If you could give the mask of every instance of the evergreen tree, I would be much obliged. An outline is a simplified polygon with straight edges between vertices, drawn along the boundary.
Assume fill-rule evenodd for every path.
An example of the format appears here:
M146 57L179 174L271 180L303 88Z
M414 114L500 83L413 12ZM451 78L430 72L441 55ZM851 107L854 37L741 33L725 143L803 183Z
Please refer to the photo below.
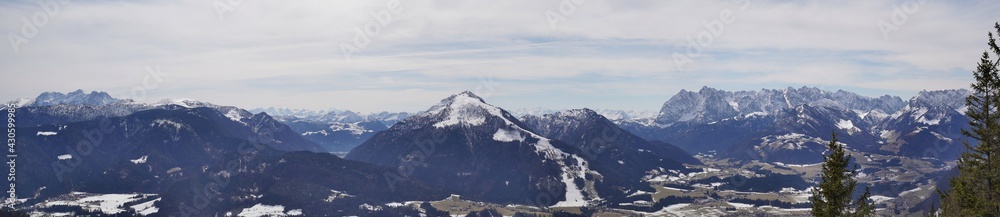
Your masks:
M967 150L961 156L958 161L958 175L950 180L951 192L938 192L941 196L941 211L943 216L1000 216L1000 178L1000 167L1000 160L997 156L1000 145L1000 103L1000 78L997 67L1000 59L994 61L990 56L990 51L1000 57L1000 50L992 33L988 33L988 50L984 52L973 75L976 80L971 86L973 93L966 98L967 111L966 115L969 119L969 129L963 129L962 134L975 140L975 143L963 142ZM995 23L994 28L1000 33L1000 23Z
M829 153L824 156L824 161L822 167L821 180L818 187L811 189L813 195L810 199L813 205L812 212L813 216L874 216L874 205L870 198L870 191L866 186L864 194L856 200L852 199L854 190L858 182L853 178L858 172L858 164L854 165L853 169L849 169L849 166L851 157L847 155L842 145L837 142L836 133L832 133L832 140L828 143Z

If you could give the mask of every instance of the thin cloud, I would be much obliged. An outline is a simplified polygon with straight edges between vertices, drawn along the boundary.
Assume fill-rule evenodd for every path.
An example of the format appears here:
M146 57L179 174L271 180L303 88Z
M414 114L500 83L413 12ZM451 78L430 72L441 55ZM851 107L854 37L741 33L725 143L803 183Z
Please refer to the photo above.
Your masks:
M734 90L790 86L835 87L868 95L897 94L908 97L923 89L965 88L971 80L969 73L985 46L985 32L992 30L1000 6L990 1L927 1L905 11L906 19L897 26L892 19L909 1L853 1L849 2L756 0L746 5L739 1L621 1L588 0L567 15L560 12L560 1L401 1L401 10L348 62L341 47L358 37L356 30L379 22L375 15L385 10L387 1L245 1L220 15L210 1L187 0L167 2L74 1L65 5L16 53L10 43L0 44L0 69L6 82L0 88L0 99L31 97L42 91L103 90L122 97L141 83L147 66L158 65L169 76L145 100L156 101L160 98L192 98L245 107L337 108L364 111L419 111L452 93L478 88L486 77L500 83L490 100L505 107L602 108L655 110L676 91L711 86ZM35 1L9 1L0 3L0 33L21 34L23 20L42 10ZM680 71L672 57L687 50L691 40L708 31L721 14L731 12L733 19ZM885 33L878 23L891 22L897 28ZM565 18L552 23L550 12L558 13Z

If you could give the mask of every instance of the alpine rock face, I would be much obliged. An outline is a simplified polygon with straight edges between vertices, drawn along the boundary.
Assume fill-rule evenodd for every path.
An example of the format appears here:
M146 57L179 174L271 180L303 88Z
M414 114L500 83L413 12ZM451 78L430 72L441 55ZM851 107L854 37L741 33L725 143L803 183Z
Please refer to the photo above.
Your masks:
M594 170L594 164L572 145L540 135L506 111L487 103L469 91L446 98L426 111L407 118L376 135L350 152L346 158L396 168L417 179L441 188L448 189L465 197L492 202L524 204L544 206L578 206L602 201L602 186L609 180L608 175Z
M877 98L871 98L844 91L831 92L809 87L780 89L763 89L759 91L740 91L734 92L724 91L707 87L703 88L697 92L682 90L664 104L657 118L658 123L666 125L685 122L700 123L706 123L732 117L759 114L768 114L779 109L792 108L803 104L818 107L830 107L863 113L867 113L873 111L885 114L894 112L902 108L905 104L899 97L885 96Z
M961 134L961 130L967 127L969 119L965 116L966 107L964 101L965 97L971 93L967 90L939 90L935 91L922 91L916 96L909 100L905 107L887 116L884 121L878 124L873 133L882 139L881 151L904 156L925 157L946 160L955 160L965 149L962 141L973 141Z
M738 159L793 163L814 163L822 160L819 154L826 148L822 145L830 140L830 133L837 132L839 140L854 150L914 157L929 157L953 160L957 153L964 149L958 141L964 138L960 134L960 126L966 122L964 118L964 98L969 92L965 90L926 91L905 102L894 96L867 97L844 91L831 92L809 87L770 90L729 92L705 87L697 92L682 90L666 102L653 123L636 120L619 122L620 126L649 140L661 140L675 144L688 152L701 153L716 151L721 155Z
M82 90L76 90L76 91L65 94L57 92L46 92L39 95L31 104L33 106L46 106L62 104L75 105L98 105L96 106L106 105L121 101L112 97L105 92L92 91L91 93L86 93Z

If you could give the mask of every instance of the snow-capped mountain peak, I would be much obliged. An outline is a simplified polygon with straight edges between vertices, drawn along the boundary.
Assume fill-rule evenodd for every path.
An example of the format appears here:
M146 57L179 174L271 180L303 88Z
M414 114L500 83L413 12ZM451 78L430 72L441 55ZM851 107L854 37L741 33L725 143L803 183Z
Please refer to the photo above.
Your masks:
M529 180L522 180L525 185L536 187L514 191L506 191L502 194L517 194L534 195L538 192L555 190L538 184L542 182L561 182L564 193L558 202L546 205L563 206L580 206L600 197L593 189L594 182L586 177L599 175L590 169L588 160L562 149L570 147L564 142L547 138L530 130L526 125L505 110L487 103L481 98L467 91L445 98L425 111L399 122L383 133L377 134L366 142L355 148L345 157L349 159L378 163L390 166L398 166L402 160L397 156L410 154L409 141L442 133L449 136L439 138L435 146L437 150L428 159L444 156L467 156L471 157L457 164L469 164L456 167L454 163L429 163L417 170L432 168L456 172L448 177L458 183L465 183L473 180L498 179L505 179L510 176L531 176L540 178ZM477 194L487 189L459 189L467 194ZM515 169L526 167L551 169L547 171L538 170L530 171ZM453 162L456 158L440 159L427 162ZM584 179L585 186L579 186L575 180ZM482 168L495 168L488 172L478 172ZM448 188L459 188L465 184L455 184ZM516 160L500 156L515 156Z
M708 123L738 116L744 116L757 113L772 113L780 109L791 108L804 104L820 107L830 107L845 110L859 111L861 113L867 113L873 111L890 114L900 110L906 103L898 97L884 96L876 98L863 96L853 93L841 90L833 92L810 87L775 89L762 89L758 91L725 91L707 87L703 88L697 92L682 90L663 104L656 122L667 125L679 122Z
M194 100L186 98L167 98L169 99L164 99L158 102L153 104L153 106L174 105L175 105L187 108L191 108L195 107L199 104L201 104L202 103L195 100Z
M492 116L500 118L511 124L513 123L506 118L509 114L505 115L506 112L495 106L486 103L483 99L468 91L463 92L444 99L438 104L427 110L423 115L439 117L443 119L433 125L436 127L441 128L458 124L472 126L477 126L485 123L487 116Z
M956 109L965 106L965 102L964 99L972 93L966 89L951 89L947 90L921 91L908 102L913 107L936 107Z

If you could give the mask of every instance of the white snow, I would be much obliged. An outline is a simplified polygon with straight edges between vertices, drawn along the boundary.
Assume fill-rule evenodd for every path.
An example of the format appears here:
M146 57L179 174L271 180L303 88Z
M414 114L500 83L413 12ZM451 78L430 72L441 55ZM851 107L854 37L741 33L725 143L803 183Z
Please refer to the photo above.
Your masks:
M944 136L936 132L932 132L934 131L930 132L937 138L940 140L942 140L947 142L951 142L954 140L952 139Z
M912 111L914 112L911 115L912 118L916 120L916 122L921 123L923 123L929 125L937 125L940 121L940 119L927 119L925 114L928 112L928 108L926 108L922 107Z
M869 198L871 199L876 203L881 203L890 200L895 199L896 198L880 195L873 195Z
M808 212L812 210L811 208L781 208L767 205L763 205L758 208L760 210L771 210L776 211L776 213L772 212L769 213L779 214L783 214L787 215L791 213L806 212Z
M180 98L178 99L165 99L155 104L154 105L154 106L163 105L176 105L181 106L187 108L194 108L188 103L195 100L193 100L184 98Z
M765 116L769 114L766 112L754 112L744 115L744 118L749 118L755 116Z
M577 176L573 176L566 166L563 166L562 182L566 185L565 200L559 202L551 207L581 207L587 205L586 201L583 196L582 191L578 187L574 181L574 178L579 177L584 177L585 173L584 166L582 163L583 159L575 155L571 156L576 159L577 163L577 167L580 168Z
M15 104L17 108L25 107L26 106L35 102L35 99L31 98L18 98L8 103L4 103L0 108L2 108L5 110L8 108L7 105L13 103L11 104Z
M775 166L776 165L787 167L809 167L819 165L822 163L806 164L787 164L780 162L774 162Z
M954 110L957 112L964 115L968 109L968 106L964 106L960 107Z
M916 192L922 190L920 187L916 187L916 188L899 193L899 194L897 195L901 197L911 193Z
M820 144L826 143L826 141L819 138L812 137L797 133L790 133L782 135L776 136L772 135L763 137L761 137L762 143L754 148L758 150L764 148L768 148L771 150L778 150L782 149L797 150L806 148L806 144L810 142Z
M650 194L652 193L640 190L637 190L637 191L633 193L626 197L631 197L639 195L643 195Z
M232 120L236 122L243 123L241 124L247 125L246 123L241 120L244 118L238 109L231 109L233 110L229 110L225 115L227 117Z
M148 155L145 155L139 158L130 160L133 164L142 164L146 162L148 157Z
M361 126L357 123L334 123L328 128L332 130L330 132L347 131L349 132L353 135L360 135L367 132L374 132L371 130L365 129L365 128ZM325 131L321 132L325 135L327 135Z
M320 130L322 131L309 132L305 132L300 135L305 136L307 136L317 134L324 134L322 135L327 136L329 135L326 130Z
M249 208L244 208L237 216L244 217L258 217L269 216L267 217L276 216L286 216L294 214L301 214L301 209L292 210L287 213L284 212L284 206L280 205L264 205L259 203Z
M516 131L506 130L502 128L501 128L497 130L497 132L493 134L493 139L497 141L503 142L524 141L524 137L522 136L520 132Z
M472 97L463 93L464 94L455 95L452 102L446 107L443 105L438 105L430 109L428 113L438 113L443 112L446 108L451 110L446 118L439 122L434 124L435 128L440 128L460 124L464 124L470 126L477 126L485 123L485 117L480 110L484 110L488 113L498 117L503 117L502 113L499 108L487 104L474 97Z
M68 154L65 154L57 156L57 159L60 160L65 160L72 159L72 155Z
M167 126L175 128L176 131L179 131L180 129L186 127L182 124L178 123L171 120L163 119L156 119L158 120L154 120L152 126Z
M846 120L840 119L836 125L838 128L846 130L851 130L855 128L855 127L851 120Z
M362 209L374 211L381 210L381 207L369 205L370 204L364 203L366 204L359 205L359 209Z
M676 204L670 205L665 207L659 211L652 213L648 213L650 217L651 216L690 216L693 214L689 213L683 212L680 210L690 205L689 203L678 203L680 204Z
M662 188L669 190L673 190L677 191L686 192L691 191L689 190L684 189L669 187L665 187L665 186Z
M39 136L52 136L57 135L57 132L45 131L38 131L36 135Z
M49 207L54 206L75 206L87 210L98 211L110 215L125 212L123 205L127 203L142 199L149 196L155 196L155 194L91 194L80 192L72 192L69 197L76 197L85 196L74 200L47 201L43 206ZM147 203L141 204L129 207L129 208L138 212L143 211L150 213L154 213L155 207L152 207L152 203L149 203L148 206L142 206ZM141 210L135 208L135 207L142 208Z
M81 202L99 202L101 211L107 214L113 214L118 213L126 211L119 208L124 204L133 201L137 199L137 195L133 194L104 194L106 195L95 196L82 199Z
M676 121L679 122L685 122L693 119L698 116L697 115L695 112L690 112L685 114Z
M733 202L725 202L729 205L734 207L738 209L744 209L751 208L754 206L750 204L739 203Z
M917 118L917 122L922 123L928 125L937 125L939 124L941 120L940 118L934 119L927 119L926 117L922 116L918 119Z
M348 194L345 192L343 192L335 190L331 190L331 192L332 194L327 197L328 198L323 201L327 202L331 202L337 199L342 198L351 197L355 197L352 195Z
M144 216L152 214L157 213L159 209L153 205L155 202L160 201L160 198L157 198L157 199L146 202L131 206L131 209L136 211L139 214Z
M618 110L600 109L594 110L594 111L610 120L616 121L621 120L630 120L649 119L653 119L658 115L658 111L638 110Z

